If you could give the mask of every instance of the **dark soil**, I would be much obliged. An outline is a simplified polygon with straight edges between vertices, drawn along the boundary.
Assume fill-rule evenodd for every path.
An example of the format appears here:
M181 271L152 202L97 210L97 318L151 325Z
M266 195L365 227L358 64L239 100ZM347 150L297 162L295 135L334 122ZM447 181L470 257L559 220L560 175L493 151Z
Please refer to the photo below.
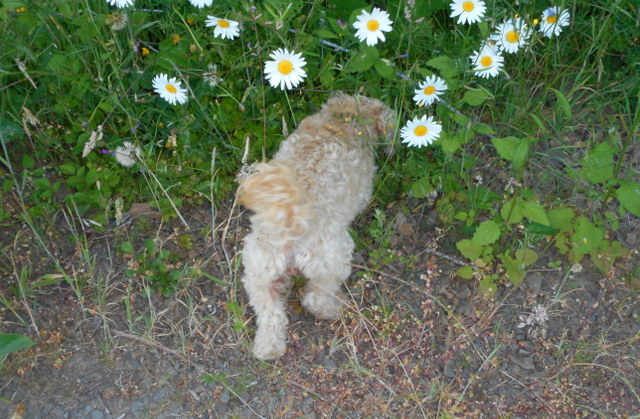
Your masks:
M289 350L281 360L263 364L250 356L251 337L255 327L239 279L241 273L237 253L246 228L237 208L212 222L207 208L183 212L190 229L175 220L163 223L152 211L132 214L126 227L112 227L103 232L77 230L86 245L75 242L69 226L60 215L42 236L60 265L57 269L27 226L2 227L1 291L0 318L4 333L28 334L38 345L8 357L0 368L0 417L30 418L249 417L321 418L329 417L637 417L640 407L640 296L637 285L637 251L606 273L597 272L587 261L571 269L560 255L544 252L519 288L501 286L494 299L478 295L476 282L456 278L457 259L432 213L415 210L397 219L388 251L372 252L372 244L362 240L347 287L351 300L350 308L337 323L317 322L302 310L297 299L297 284L290 294ZM125 270L138 268L140 260L117 250L122 242L131 241L139 255L147 237L175 256L164 261L173 269L187 268L175 292L166 297L152 290L153 271L128 277ZM21 268L27 267L31 285L46 274L66 273L70 279L16 293ZM538 304L547 309L548 319L543 325L517 327ZM637 231L637 220L627 222L625 235ZM358 228L368 225L370 213L360 217ZM391 207L387 212L390 219L400 212Z

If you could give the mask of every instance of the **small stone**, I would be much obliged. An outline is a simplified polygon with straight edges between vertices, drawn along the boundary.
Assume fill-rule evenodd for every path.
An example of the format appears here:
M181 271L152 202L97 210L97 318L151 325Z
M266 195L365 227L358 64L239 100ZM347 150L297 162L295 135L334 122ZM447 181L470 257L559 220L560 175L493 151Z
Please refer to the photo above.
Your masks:
M509 356L509 359L514 363L520 367L526 370L535 370L535 367L533 357L529 356L530 357L523 357L521 358L513 356Z
M530 290L534 293L539 293L541 289L542 277L539 272L533 272L527 276L525 283Z
M91 413L91 418L94 419L103 419L104 415L101 411L97 410L93 410Z
M452 378L455 376L455 372L453 366L453 360L450 359L445 362L443 373L446 378Z

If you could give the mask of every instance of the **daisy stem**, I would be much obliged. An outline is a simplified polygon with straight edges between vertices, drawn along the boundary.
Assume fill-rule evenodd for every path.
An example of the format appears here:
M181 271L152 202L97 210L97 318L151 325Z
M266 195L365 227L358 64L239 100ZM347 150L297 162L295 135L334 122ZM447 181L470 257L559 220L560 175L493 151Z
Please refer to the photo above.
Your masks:
M297 121L296 123L295 117L290 101L289 96L287 91L285 89L285 95L293 121L294 126L297 126Z

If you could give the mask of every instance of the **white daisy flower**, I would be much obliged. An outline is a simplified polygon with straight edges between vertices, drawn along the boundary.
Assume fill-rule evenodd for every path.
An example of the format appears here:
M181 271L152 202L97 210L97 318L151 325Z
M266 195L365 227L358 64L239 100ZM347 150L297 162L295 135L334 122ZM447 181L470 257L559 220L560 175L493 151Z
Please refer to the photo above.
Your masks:
M419 83L419 88L414 91L415 95L413 98L419 106L427 106L433 103L447 88L446 82L442 79L434 75L429 77L423 82Z
M451 17L454 18L458 16L457 24L463 24L468 23L468 24L480 22L486 11L485 1L480 0L454 0L450 5L451 11L452 9Z
M115 6L119 8L123 8L125 7L132 6L133 4L133 0L107 0L107 4L108 2L111 6Z
M290 89L297 86L306 76L306 72L301 68L307 64L300 53L289 52L287 49L278 49L269 55L272 60L266 61L265 66L265 71L266 77L272 87L278 87L282 90L286 89Z
M392 29L391 24L393 23L390 19L388 13L376 7L374 7L371 13L364 11L357 17L357 21L352 26L357 29L356 36L361 42L366 41L367 46L372 46L377 44L378 40L385 41L385 36L383 32L390 32Z
M473 70L477 76L487 78L497 76L504 64L504 57L496 49L489 45L485 45L480 51L474 51L473 55L470 57L472 65L474 66Z
M421 147L426 146L434 142L440 135L442 128L440 124L434 121L433 117L426 115L420 118L415 117L415 118L407 122L404 127L399 131L402 138L402 142L407 144L409 146Z
M491 35L491 39L495 41L498 48L507 52L508 53L515 53L522 47L526 45L531 34L531 30L522 19L518 17L508 21L506 21L496 27L496 32Z
M213 1L214 0L189 0L189 1L192 5L196 7L201 8L207 7L212 5Z
M114 154L117 162L121 165L125 167L132 167L135 163L141 159L142 153L140 147L136 146L129 141L125 141L122 145L117 147Z
M155 76L152 82L155 92L159 94L159 96L174 106L176 103L183 104L187 101L187 90L181 87L181 83L175 78L170 78L165 74L160 74Z
M207 27L214 27L214 36L219 37L223 39L233 39L239 35L239 22L234 21L225 19L218 18L213 16L206 16L208 17L205 23Z
M559 36L562 31L562 27L570 25L570 15L567 9L562 10L558 7L549 7L542 13L539 31L543 33L544 36L551 38L552 35Z

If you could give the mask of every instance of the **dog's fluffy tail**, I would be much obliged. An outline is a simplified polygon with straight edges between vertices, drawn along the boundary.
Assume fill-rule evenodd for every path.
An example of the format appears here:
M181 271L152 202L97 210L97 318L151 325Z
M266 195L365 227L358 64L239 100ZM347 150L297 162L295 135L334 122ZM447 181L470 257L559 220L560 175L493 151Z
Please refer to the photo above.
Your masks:
M292 168L286 164L278 161L256 164L253 173L244 178L239 180L240 184L237 193L238 202L255 212L255 219L262 230L271 235L271 241L278 237L283 245L305 233L308 227L311 216L310 206L304 202L304 192L302 188L296 181Z

